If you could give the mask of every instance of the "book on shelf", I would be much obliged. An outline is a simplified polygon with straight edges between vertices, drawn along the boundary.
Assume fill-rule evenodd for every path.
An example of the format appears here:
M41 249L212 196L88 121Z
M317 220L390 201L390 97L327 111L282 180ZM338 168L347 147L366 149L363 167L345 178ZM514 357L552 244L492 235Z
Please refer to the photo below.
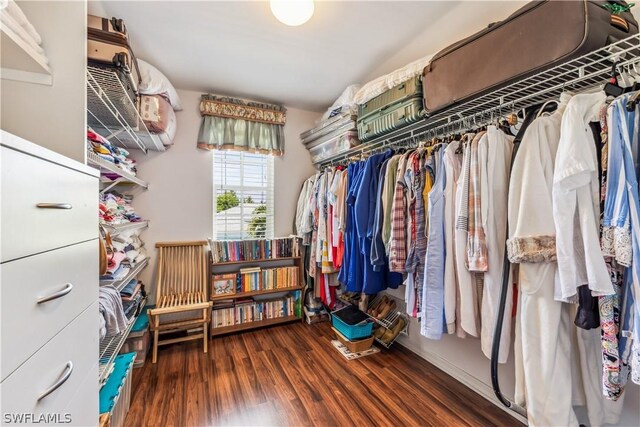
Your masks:
M264 269L257 267L246 268L240 269L237 273L213 274L211 284L211 296L217 298L222 295L226 295L241 294L247 292L251 292L273 290L290 288L300 286L300 269L296 266L286 266L282 267L268 268Z
M301 309L301 291L295 291L283 297L266 300L257 301L251 298L246 298L235 301L234 305L230 307L223 307L217 308L215 305L212 312L212 329L229 326L240 325L259 321L289 317L300 317L302 312Z
M245 261L298 257L300 256L300 249L297 237L285 237L281 238L256 240L224 241L215 241L209 238L209 243L212 259L214 263Z

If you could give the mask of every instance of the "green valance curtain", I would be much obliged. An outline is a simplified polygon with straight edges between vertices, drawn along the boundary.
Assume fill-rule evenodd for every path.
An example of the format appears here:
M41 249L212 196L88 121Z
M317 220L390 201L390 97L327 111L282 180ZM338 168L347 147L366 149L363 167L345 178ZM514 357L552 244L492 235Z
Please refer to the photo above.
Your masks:
M213 149L247 151L280 156L284 154L284 125L286 121L286 109L281 106L262 103L245 101L240 99L205 94L201 96L200 109L202 120L198 140L198 148L209 150Z

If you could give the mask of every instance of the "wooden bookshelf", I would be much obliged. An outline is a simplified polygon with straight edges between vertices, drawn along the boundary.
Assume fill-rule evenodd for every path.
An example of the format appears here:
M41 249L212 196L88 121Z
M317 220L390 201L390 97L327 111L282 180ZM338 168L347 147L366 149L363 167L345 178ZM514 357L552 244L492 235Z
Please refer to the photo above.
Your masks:
M254 329L258 328L263 327L291 322L296 321L304 320L304 316L299 317L295 316L286 316L288 317L283 317L245 323L237 325L213 328L211 328L211 337L235 332L236 332Z
M214 295L211 294L211 282L209 286L210 294L210 301L228 300L232 299L234 300L247 297L297 291L300 291L300 301L301 315L304 302L304 275L303 258L299 256L257 259L237 261L214 262L210 253L209 274L209 281L216 274L229 274L238 273L239 269L250 266L255 266L268 268L272 268L272 264L279 262L286 263L282 267L289 266L293 266L297 267L299 271L298 275L299 283L291 283L289 287L245 292L240 292L232 294ZM211 337L248 330L296 321L300 321L304 322L304 315L299 316L289 316L244 323L235 325L215 328L211 328ZM262 287L262 274L260 277L260 287ZM281 267L281 265L273 265L273 268ZM229 268L236 265L238 269ZM212 306L212 311L216 308Z
M293 260L300 260L302 257L281 257L277 258L268 258L251 260L233 261L212 263L213 267L221 266L241 264L261 263L268 262L282 261Z
M237 299L245 297L250 297L259 295L263 295L275 293L287 292L292 291L301 290L304 288L301 286L290 287L273 289L255 291L243 292L232 294L228 294L211 296L209 300L215 301L220 300L233 299Z

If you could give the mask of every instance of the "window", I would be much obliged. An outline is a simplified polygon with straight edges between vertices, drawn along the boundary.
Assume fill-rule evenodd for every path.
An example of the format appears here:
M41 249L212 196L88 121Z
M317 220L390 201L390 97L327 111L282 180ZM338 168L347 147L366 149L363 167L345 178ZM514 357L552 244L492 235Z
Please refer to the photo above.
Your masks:
M236 240L273 238L274 230L274 215L273 156L235 151L213 151L214 167L213 185L214 191L214 212L213 231L215 240Z

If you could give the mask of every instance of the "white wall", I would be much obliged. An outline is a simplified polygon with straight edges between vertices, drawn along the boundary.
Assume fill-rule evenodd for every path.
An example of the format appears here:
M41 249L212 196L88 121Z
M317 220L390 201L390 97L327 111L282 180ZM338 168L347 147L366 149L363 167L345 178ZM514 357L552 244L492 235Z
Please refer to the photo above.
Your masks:
M167 152L151 152L146 156L134 149L132 155L138 162L138 176L150 183L149 189L135 195L133 206L142 217L150 220L150 226L142 235L152 262L140 276L150 291L155 287L155 243L161 241L202 240L212 236L213 212L213 169L212 152L195 148L201 121L199 110L200 92L178 90L185 110L177 113L178 128L174 144ZM288 108L285 129L285 156L275 159L275 236L291 235L298 195L303 181L315 171L306 150L299 141L299 133L312 127L320 113Z
M86 76L86 1L18 1L19 5L44 40L42 45L49 59L54 82L51 86L0 79L1 107L1 127L5 130L71 158L84 163L86 148Z

